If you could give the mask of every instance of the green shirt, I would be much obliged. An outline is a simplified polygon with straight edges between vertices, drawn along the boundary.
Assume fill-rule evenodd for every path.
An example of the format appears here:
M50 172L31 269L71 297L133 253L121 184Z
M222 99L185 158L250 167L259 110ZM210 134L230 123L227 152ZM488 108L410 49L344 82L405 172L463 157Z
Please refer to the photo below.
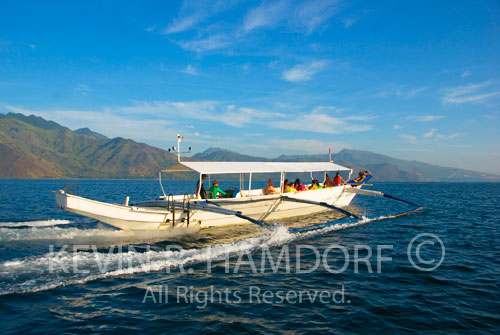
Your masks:
M226 193L217 186L211 186L209 190L209 197L212 199L216 199L219 192L220 193L226 196Z

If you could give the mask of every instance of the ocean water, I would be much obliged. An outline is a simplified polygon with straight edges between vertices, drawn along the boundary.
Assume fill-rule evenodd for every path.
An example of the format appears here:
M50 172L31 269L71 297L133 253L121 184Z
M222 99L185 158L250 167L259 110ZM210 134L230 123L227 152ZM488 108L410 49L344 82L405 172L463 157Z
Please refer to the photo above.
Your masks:
M498 334L500 330L500 183L377 183L369 188L427 206L425 210L396 218L388 218L383 215L404 205L386 199L357 196L350 208L360 214L380 214L379 220L364 220L350 226L336 226L293 236L287 232L286 225L304 225L332 220L338 215L330 212L277 223L273 232L251 225L201 231L193 236L159 236L155 234L137 235L117 230L91 219L65 212L56 207L53 192L69 184L78 184L77 194L98 200L121 203L130 195L131 202L155 198L160 192L157 181L103 180L0 180L0 322L3 334L106 333L128 334L149 333L218 334L222 333L285 334L354 334L363 333ZM182 193L196 184L186 181L166 181L167 193ZM230 182L221 182L222 187L239 186Z

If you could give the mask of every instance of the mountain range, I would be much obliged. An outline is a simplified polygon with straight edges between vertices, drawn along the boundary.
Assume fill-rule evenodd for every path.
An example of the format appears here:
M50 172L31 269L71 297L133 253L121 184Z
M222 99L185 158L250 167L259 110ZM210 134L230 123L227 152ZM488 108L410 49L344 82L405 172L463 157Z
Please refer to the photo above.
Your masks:
M176 156L164 150L131 140L118 137L110 139L87 128L80 129L73 131L52 121L47 121L40 117L10 113L6 115L0 114L0 178L151 178L157 175L159 170L176 162Z
M86 128L72 130L57 123L33 115L27 116L20 113L0 114L0 178L155 178L161 169L176 163L177 159L176 155L164 150L121 137L110 139L103 135ZM369 169L375 177L375 181L500 181L500 176L479 172L455 168L437 166L421 162L397 159L388 156L366 151L345 149L334 155L335 163L353 168L355 172ZM184 160L231 161L328 161L328 155L284 155L271 159L246 155L220 148L210 148ZM167 176L173 179L185 178L194 176L180 173Z

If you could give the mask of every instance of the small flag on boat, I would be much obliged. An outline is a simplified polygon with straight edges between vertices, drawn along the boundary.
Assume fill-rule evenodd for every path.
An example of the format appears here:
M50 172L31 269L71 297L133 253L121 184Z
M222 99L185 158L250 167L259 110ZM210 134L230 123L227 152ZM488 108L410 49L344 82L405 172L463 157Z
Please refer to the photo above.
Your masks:
M332 162L333 162L332 159L331 151L331 147L329 147L329 161Z

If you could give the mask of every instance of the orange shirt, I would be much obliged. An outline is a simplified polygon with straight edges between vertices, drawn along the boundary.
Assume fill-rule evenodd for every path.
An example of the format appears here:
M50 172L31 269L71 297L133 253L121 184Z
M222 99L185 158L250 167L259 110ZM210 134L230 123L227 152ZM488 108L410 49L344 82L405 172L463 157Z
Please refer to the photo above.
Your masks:
M336 186L340 185L342 181L344 181L342 177L340 176L335 176L333 182L334 180L334 185Z

